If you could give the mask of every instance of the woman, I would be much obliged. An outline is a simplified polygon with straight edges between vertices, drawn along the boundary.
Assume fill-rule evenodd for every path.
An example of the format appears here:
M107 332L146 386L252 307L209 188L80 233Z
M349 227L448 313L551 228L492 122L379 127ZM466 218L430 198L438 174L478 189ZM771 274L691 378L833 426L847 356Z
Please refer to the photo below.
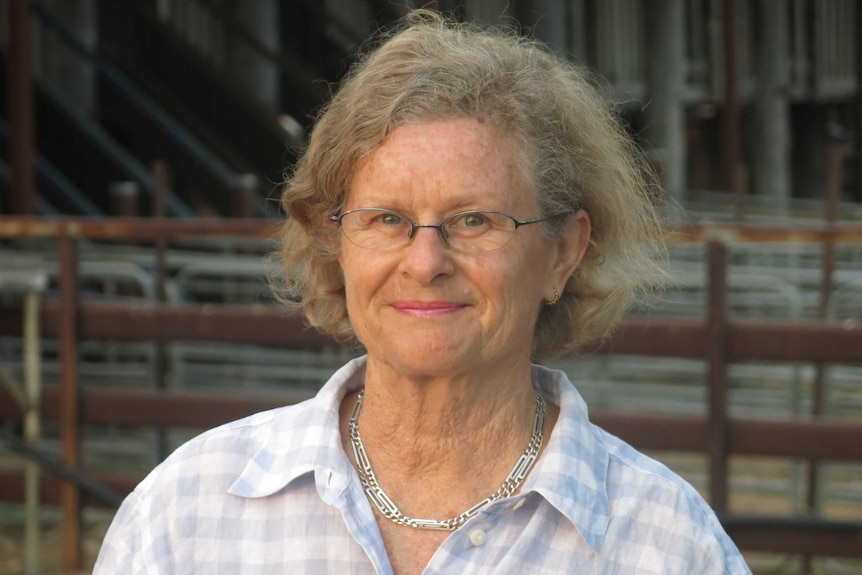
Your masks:
M96 573L749 573L742 559L703 500L678 476L588 422L584 404L564 374L532 365L530 359L568 352L609 333L634 295L662 279L660 228L648 197L640 159L604 102L580 72L527 40L452 24L421 10L354 68L315 125L308 148L285 187L282 255L288 275L287 292L319 330L362 343L368 354L341 368L313 400L254 416L207 432L179 449L127 498L106 538Z

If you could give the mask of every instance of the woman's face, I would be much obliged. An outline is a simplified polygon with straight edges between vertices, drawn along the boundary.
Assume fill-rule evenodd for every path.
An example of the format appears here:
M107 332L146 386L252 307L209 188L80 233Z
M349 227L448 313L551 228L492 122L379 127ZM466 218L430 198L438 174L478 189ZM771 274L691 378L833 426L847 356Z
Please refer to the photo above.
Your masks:
M584 212L572 217L563 241L549 241L542 233L539 224L520 227L506 245L493 251L463 253L446 246L434 228L418 228L412 242L392 251L380 251L359 247L342 236L339 261L344 274L347 308L357 338L366 346L370 361L382 361L399 373L410 376L458 375L477 369L528 362L537 315L544 300L552 299L554 289L561 290L583 253L589 233L589 222ZM359 162L343 209L384 208L405 214L418 224L436 224L453 213L474 209L497 210L524 221L539 216L535 199L520 183L515 152L509 139L483 120L470 118L398 126L379 148Z

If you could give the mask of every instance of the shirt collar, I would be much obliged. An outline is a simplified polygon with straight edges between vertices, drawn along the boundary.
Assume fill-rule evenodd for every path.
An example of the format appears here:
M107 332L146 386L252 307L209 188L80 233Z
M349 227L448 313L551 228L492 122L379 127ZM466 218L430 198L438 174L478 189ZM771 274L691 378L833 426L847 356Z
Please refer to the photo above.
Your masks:
M365 358L361 357L349 362L337 371L313 398L299 404L280 409L274 417L261 447L251 458L239 477L229 489L229 493L248 498L266 497L279 491L304 474L314 471L319 493L328 504L334 501L348 485L349 477L353 469L342 447L339 420L340 405L345 395L362 386Z
M588 421L587 405L563 372L533 365L532 379L537 392L560 407L560 415L542 455L522 488L522 494L533 490L541 495L575 526L577 530L594 551L599 552L608 525L610 512L607 491L607 476L609 461L609 453L599 429Z
M283 489L300 476L314 472L318 492L325 502L331 504L347 487L353 468L343 449L340 435L339 412L343 397L362 386L365 362L365 356L349 362L339 369L312 399L277 411L262 446L252 457L239 477L229 489L230 494L251 498L266 497ZM609 519L609 505L606 487L609 454L599 430L588 421L586 404L563 372L533 365L532 379L537 392L560 407L560 415L542 455L522 488L522 493L534 491L541 495L575 526L584 539L596 553L600 550Z

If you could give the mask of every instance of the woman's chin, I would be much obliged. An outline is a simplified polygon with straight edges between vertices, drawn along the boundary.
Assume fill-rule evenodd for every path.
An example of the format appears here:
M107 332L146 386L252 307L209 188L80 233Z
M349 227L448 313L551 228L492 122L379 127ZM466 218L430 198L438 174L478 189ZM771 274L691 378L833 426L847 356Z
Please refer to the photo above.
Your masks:
M381 361L403 375L417 377L432 377L446 374L453 375L463 372L468 372L479 364L479 354L476 346L464 341L460 341L450 333L443 336L405 338L396 343L377 349L368 349L369 361Z

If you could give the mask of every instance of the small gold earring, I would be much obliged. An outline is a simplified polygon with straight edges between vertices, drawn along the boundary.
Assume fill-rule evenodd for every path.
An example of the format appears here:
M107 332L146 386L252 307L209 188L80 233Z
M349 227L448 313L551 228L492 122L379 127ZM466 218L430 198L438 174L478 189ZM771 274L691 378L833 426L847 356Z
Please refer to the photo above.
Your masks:
M547 301L547 305L552 306L558 303L561 297L561 294L557 291L559 290L554 289L553 291L554 295L552 300Z

